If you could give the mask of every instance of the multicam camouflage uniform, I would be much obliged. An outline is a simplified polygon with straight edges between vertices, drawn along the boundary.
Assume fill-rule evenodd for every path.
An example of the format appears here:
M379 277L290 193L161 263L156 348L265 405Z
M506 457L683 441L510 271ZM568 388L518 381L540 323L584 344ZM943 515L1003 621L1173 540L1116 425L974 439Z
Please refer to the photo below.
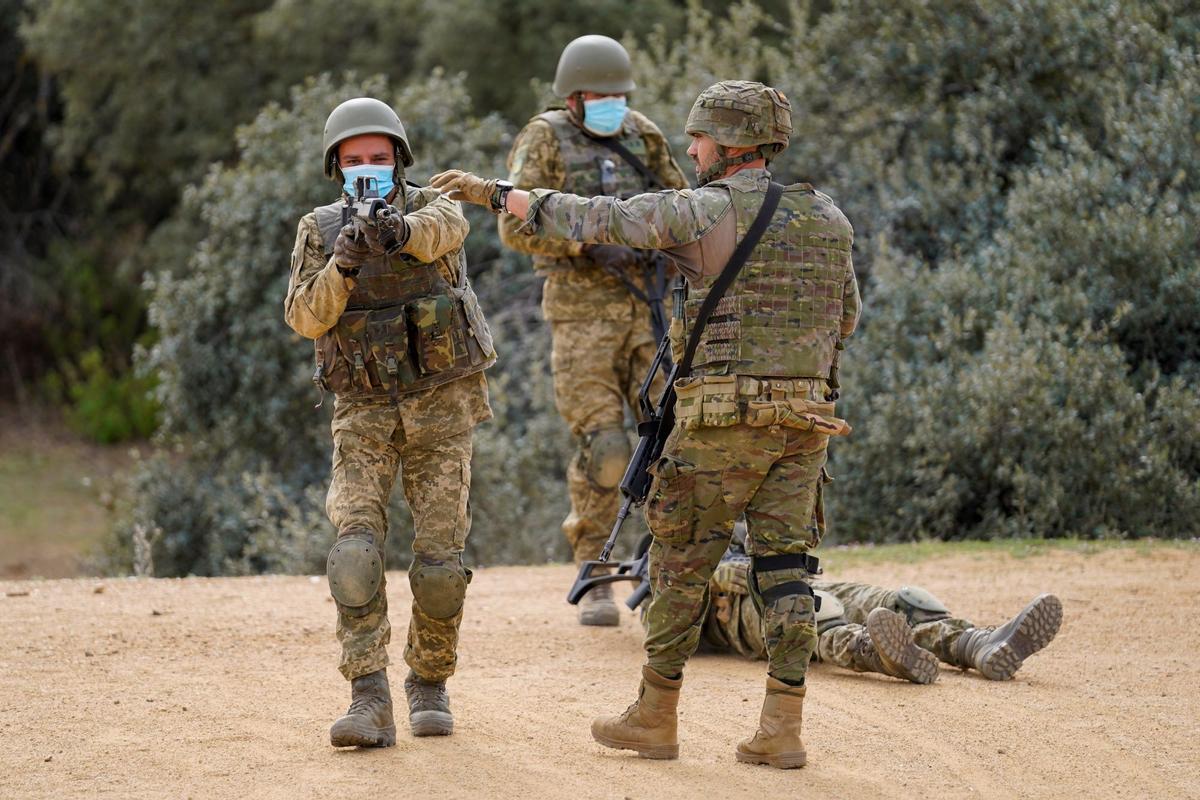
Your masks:
M702 645L715 652L734 652L748 659L762 659L766 657L766 647L763 638L761 616L751 598L749 586L750 560L746 556L727 555L715 571L710 586L712 601L704 623ZM827 617L817 615L818 642L813 659L857 671L877 671L871 658L864 659L864 646L871 647L866 628L866 619L872 608L851 608L847 605L842 613ZM812 580L811 585L818 596L829 595L824 600L837 597L825 587L845 585L832 582Z
M1042 595L1029 604L1015 619L1007 639L1008 648L992 647L984 659L981 652L959 646L964 636L979 632L993 638L997 635L992 628L982 628L963 618L954 617L934 596L916 586L893 590L857 582L815 580L810 583L816 593L841 611L818 619L818 645L814 659L857 671L896 673L880 663L866 629L868 618L877 608L897 614L910 627L913 643L949 665L978 669L988 678L1004 680L1012 676L1024 659L1046 646L1054 637L1061 622L1061 603L1052 595ZM712 604L704 624L703 644L716 652L732 651L749 659L766 658L761 616L749 596L750 559L732 552L720 563L711 581ZM896 676L915 680L912 674Z
M654 595L647 613L648 667L667 679L678 676L699 642L708 600L710 579L730 541L734 520L745 513L749 529L747 550L757 560L752 594L764 612L770 676L800 686L816 644L813 601L803 563L794 558L818 544L817 516L829 433L846 430L834 418L828 383L836 345L855 330L861 305L851 261L852 228L831 200L804 183L788 187L770 225L705 329L691 375L677 384L677 423L657 464L646 513L654 539L651 555ZM757 213L771 178L765 169L743 169L699 189L642 194L626 200L604 197L587 198L541 189L532 191L527 226L547 238L661 249L669 253L691 285L683 336L694 322L698 307ZM750 105L766 94L785 110L775 113L775 127L791 129L784 98L759 84L731 81L712 88L724 94L746 93Z
M576 438L576 451L566 473L572 508L562 527L577 562L597 557L616 515L619 499L616 487L629 452L624 432L625 405L637 411L636 396L656 349L648 307L618 279L588 257L581 242L520 233L521 219L504 213L499 218L500 239L509 247L532 255L536 271L545 276L542 310L552 332L552 361L556 406ZM585 196L606 195L625 198L649 190L645 180L622 158L584 134L571 111L553 108L533 118L520 133L508 158L511 182L520 190L543 187ZM642 114L628 110L621 131L614 137L648 167L662 188L681 188L688 185L658 128ZM644 270L635 267L624 276L646 292ZM653 391L661 392L661 379Z
M470 523L469 494L473 427L491 416L483 370L496 360L489 333L466 279L463 245L469 226L459 206L434 190L407 186L392 204L405 205L409 238L397 257L382 256L362 268L356 280L342 277L330 255L341 225L340 202L317 209L300 220L285 307L286 322L302 336L314 339L322 385L335 392L332 477L325 507L341 541L366 538L381 554L387 533L387 507L398 473L415 523L414 561L409 574L416 599L422 579L442 567L469 583L470 573L460 560ZM452 597L449 603L414 601L404 659L418 677L441 682L454 672L462 603ZM387 667L390 630L383 577L364 606L338 605L337 636L343 647L339 669L348 680ZM437 575L447 587L456 581Z

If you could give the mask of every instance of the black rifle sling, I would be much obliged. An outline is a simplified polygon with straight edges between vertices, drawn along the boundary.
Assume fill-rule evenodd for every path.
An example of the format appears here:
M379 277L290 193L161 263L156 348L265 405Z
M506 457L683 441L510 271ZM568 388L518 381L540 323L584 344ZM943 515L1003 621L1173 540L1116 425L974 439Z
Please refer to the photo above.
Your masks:
M635 155L622 144L614 138L596 136L580 127L581 133L590 140L616 154L638 173L645 183L646 191L658 191L665 188L658 177ZM605 268L606 272L619 280L635 298L653 308L656 302L661 304L662 289L665 289L665 283L660 280L656 291L652 290L651 294L658 294L659 298L649 297L643 292L626 276L616 269ZM646 277L648 282L654 279L647 268ZM657 266L661 271L661 263Z
M581 128L581 131L585 137L597 144L608 149L617 155L636 171L645 180L647 191L658 191L665 188L658 177L635 155L622 144L613 138L596 136Z
M711 314L739 273L768 226L781 198L783 186L771 180L763 203L745 236L737 246L729 261L709 291L698 312L695 326L689 337L684 355L676 373L676 378L687 377L704 328Z

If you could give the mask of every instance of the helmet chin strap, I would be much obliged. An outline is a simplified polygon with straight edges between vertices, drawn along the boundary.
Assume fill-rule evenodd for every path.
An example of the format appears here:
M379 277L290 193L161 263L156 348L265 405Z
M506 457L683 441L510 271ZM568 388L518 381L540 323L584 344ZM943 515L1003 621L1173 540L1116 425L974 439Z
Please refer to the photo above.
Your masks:
M702 172L698 177L699 186L703 186L714 180L724 176L731 167L754 161L760 158L769 159L770 155L765 147L761 146L752 151L747 152L737 156L729 157L727 147L717 144L717 151L720 157L707 169Z

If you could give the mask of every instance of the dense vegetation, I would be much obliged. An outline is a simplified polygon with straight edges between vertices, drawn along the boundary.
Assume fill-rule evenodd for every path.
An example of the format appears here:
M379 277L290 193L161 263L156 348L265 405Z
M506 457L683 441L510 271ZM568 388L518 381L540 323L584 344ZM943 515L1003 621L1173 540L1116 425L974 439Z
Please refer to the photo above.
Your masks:
M718 78L750 76L780 86L794 101L796 134L775 172L787 180L808 180L836 198L856 225L856 262L868 302L864 322L844 361L844 412L857 429L834 449L833 535L842 541L1032 536L1193 536L1200 503L1200 245L1200 11L1183 0L875 3L858 0L733 6L654 0L629 19L626 3L360 2L233 0L214 10L174 0L155 4L56 0L37 5L0 1L5 89L0 132L0 340L5 343L3 383L28 402L60 402L82 431L110 440L157 430L159 452L138 470L113 541L111 568L128 569L136 542L152 543L157 574L319 569L331 533L320 503L328 468L327 417L311 408L310 349L281 323L280 310L295 219L331 194L316 159L323 116L341 99L367 92L396 103L417 149L416 181L447 165L500 173L512 135L538 107L562 44L584 31L625 35L641 85L631 101L667 130L683 160L682 122L696 92ZM553 411L547 372L548 335L536 312L539 288L524 259L500 249L490 215L477 214L469 244L473 277L497 330L502 359L491 380L497 420L479 431L471 558L489 563L559 558L566 434ZM403 563L408 517L398 505L393 518L393 563Z

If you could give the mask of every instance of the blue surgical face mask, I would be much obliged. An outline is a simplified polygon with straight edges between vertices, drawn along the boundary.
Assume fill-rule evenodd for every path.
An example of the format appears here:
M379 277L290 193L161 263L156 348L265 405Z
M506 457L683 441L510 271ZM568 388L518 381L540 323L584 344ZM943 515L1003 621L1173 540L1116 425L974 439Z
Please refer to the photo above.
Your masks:
M605 136L614 134L621 128L627 109L626 99L624 95L607 97L584 101L584 127L596 134Z
M374 178L377 185L377 189L380 197L386 197L392 191L395 186L393 178L395 168L394 165L372 165L368 164L342 168L344 179L343 188L346 194L355 197L355 182L357 178Z

